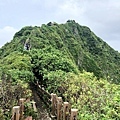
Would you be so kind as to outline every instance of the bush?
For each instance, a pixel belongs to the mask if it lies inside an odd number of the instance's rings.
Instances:
[[[83,73],[78,75],[72,74],[70,73],[66,80],[65,81],[64,88],[65,86],[66,91],[64,95],[67,101],[71,101],[69,102],[73,105],[71,106],[79,109],[79,119],[85,120],[89,120],[94,119],[94,120],[99,119],[116,119],[116,120],[120,119],[120,113],[119,115],[120,109],[120,95],[119,97],[120,91],[120,85],[113,84],[108,82],[107,81],[102,79],[98,80],[94,76],[93,74],[87,72],[83,72]]]

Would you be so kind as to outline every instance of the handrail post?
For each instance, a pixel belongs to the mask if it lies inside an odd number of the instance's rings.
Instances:
[[[37,112],[36,104],[35,103],[37,102],[33,101],[32,102],[31,101],[34,112]]]
[[[71,109],[71,115],[70,120],[77,120],[77,115],[78,109]]]
[[[19,120],[20,116],[19,110],[20,112],[20,106],[14,106],[13,109],[12,120]]]
[[[24,108],[24,104],[25,98],[20,98],[22,99],[19,99],[20,111],[20,119],[23,119]]]
[[[57,100],[57,120],[62,120],[62,97],[58,97]]]
[[[56,94],[53,94],[52,92],[51,96],[52,108],[52,116],[56,116],[56,102],[57,102],[56,98],[57,98]]]
[[[70,104],[68,102],[64,102],[63,107],[63,120],[69,120],[69,116]]]

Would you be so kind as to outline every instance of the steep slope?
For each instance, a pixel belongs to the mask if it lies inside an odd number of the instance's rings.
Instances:
[[[26,40],[29,41],[31,49],[41,49],[51,45],[53,47],[60,50],[75,63],[78,67],[80,71],[85,70],[89,72],[93,72],[98,78],[102,77],[107,79],[116,83],[118,83],[120,78],[119,71],[120,73],[120,53],[119,53],[113,49],[106,43],[101,39],[94,34],[88,27],[80,25],[73,20],[68,20],[65,24],[49,23],[46,25],[44,24],[40,27],[36,27],[38,26],[32,27],[30,26],[22,28],[20,31],[15,34],[13,40],[9,43],[8,43],[0,49],[0,58],[2,58],[14,51],[19,51],[23,52],[25,46]]]

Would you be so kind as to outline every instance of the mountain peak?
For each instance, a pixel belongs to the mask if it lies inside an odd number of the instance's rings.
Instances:
[[[1,53],[0,56],[3,57],[14,51],[23,51],[25,43],[28,38],[30,39],[30,43],[31,49],[42,49],[46,47],[47,46],[51,46],[64,52],[73,61],[78,67],[80,71],[85,70],[89,72],[93,72],[98,78],[103,77],[111,79],[114,79],[118,81],[118,78],[120,78],[120,75],[118,74],[120,70],[120,54],[114,50],[105,42],[100,38],[95,35],[88,27],[79,25],[79,24],[74,21],[76,20],[69,20],[64,24],[60,24],[53,22],[49,22],[46,26],[44,23],[41,27],[37,26],[34,27],[30,26],[23,27],[20,31],[15,34],[13,39],[11,42],[0,49]]]

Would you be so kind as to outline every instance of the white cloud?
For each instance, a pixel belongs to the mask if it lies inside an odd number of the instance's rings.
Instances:
[[[19,29],[27,25],[40,25],[44,23],[46,23],[50,21],[54,21],[59,23],[63,23],[70,19],[74,20],[80,24],[80,25],[84,25],[90,27],[90,28],[93,32],[104,40],[108,43],[109,41],[113,44],[117,43],[113,41],[118,41],[119,45],[118,43],[114,48],[120,51],[120,47],[119,46],[120,42],[119,41],[120,39],[120,23],[119,25],[120,17],[120,0],[51,0],[53,1],[47,0],[26,0],[22,2],[20,1],[22,0],[1,0],[0,5],[0,13],[1,17],[0,22],[1,27],[8,25],[13,26]],[[5,27],[1,29],[0,30],[0,47],[2,42],[3,43],[4,43],[12,38],[15,28],[9,27],[12,28],[9,32],[8,30],[9,28]],[[10,31],[11,31],[12,35],[10,35]],[[5,35],[3,35],[3,30],[4,32]],[[10,38],[7,37],[10,36]]]
[[[67,0],[64,2],[65,3],[61,5],[60,8],[62,11],[61,13],[64,14],[68,14],[73,16],[77,16],[82,14],[86,11],[85,10],[80,3],[79,5],[78,2],[75,0]]]
[[[59,14],[57,15],[61,17],[60,18],[67,20],[66,19],[68,20],[69,19],[75,19],[79,18],[85,13],[85,9],[83,5],[85,2],[79,2],[82,0],[77,1],[79,0],[66,0],[64,1],[58,5],[58,12],[55,14]]]
[[[0,47],[4,45],[6,42],[10,42],[12,40],[13,36],[17,31],[18,30],[14,28],[9,26],[5,26],[5,27],[0,29]]]

